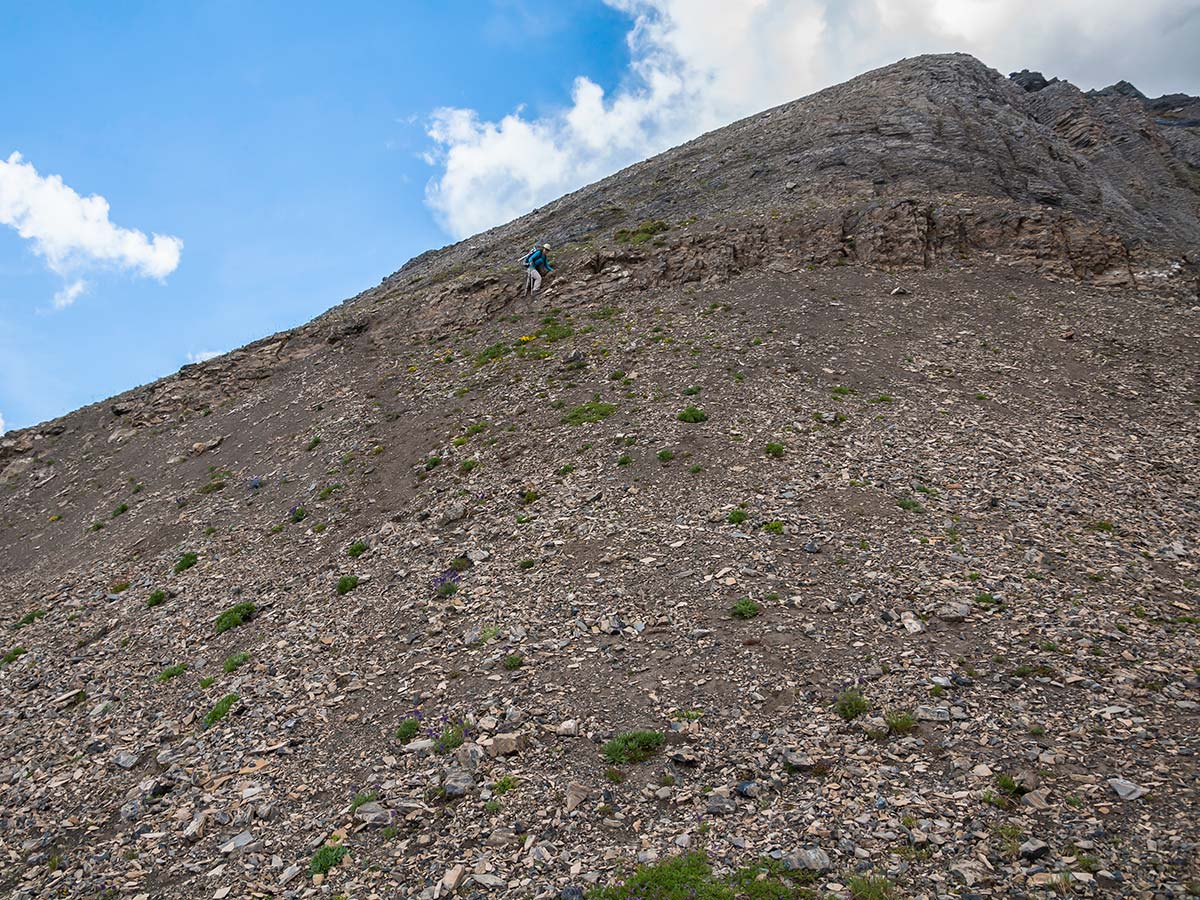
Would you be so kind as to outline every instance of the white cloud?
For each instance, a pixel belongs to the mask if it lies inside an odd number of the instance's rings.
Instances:
[[[5,422],[2,414],[0,414],[0,435],[4,434],[6,430]]]
[[[196,353],[187,353],[188,362],[193,364],[205,362],[223,355],[223,351],[201,351]]]
[[[78,298],[87,288],[87,283],[83,280],[79,279],[72,282],[54,294],[53,301],[54,309],[63,309],[73,304]]]
[[[442,170],[427,188],[427,202],[447,231],[459,238],[496,225],[618,169],[730,121],[804,95],[903,57],[932,52],[968,51],[1003,72],[1029,67],[1094,88],[1126,78],[1151,95],[1179,90],[1200,94],[1200,69],[1194,49],[1200,42],[1200,0],[1057,0],[1053,4],[1039,0],[603,0],[634,18],[628,37],[632,65],[624,84],[610,96],[585,76],[576,79],[569,108],[535,119],[518,110],[497,122],[483,121],[473,110],[446,108],[434,111],[427,131],[436,148],[427,158]]]
[[[163,279],[178,267],[183,244],[180,238],[155,234],[149,238],[140,230],[118,227],[109,220],[109,204],[104,197],[97,195],[82,197],[56,175],[42,176],[15,151],[5,160],[0,159],[0,223],[14,229],[23,238],[32,242],[34,252],[43,258],[50,269],[65,278],[81,270],[97,266],[115,266],[144,277]],[[62,309],[72,304],[86,288],[86,282],[76,279],[56,294],[53,301],[55,308]]]

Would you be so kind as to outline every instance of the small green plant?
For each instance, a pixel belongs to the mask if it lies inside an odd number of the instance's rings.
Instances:
[[[289,517],[291,522],[298,523],[304,520],[307,516],[307,510],[302,506],[296,506],[290,513]]]
[[[693,424],[702,423],[708,420],[707,414],[699,408],[693,405],[689,405],[677,414],[677,420],[684,423]]]
[[[339,864],[348,853],[348,849],[344,846],[326,845],[317,850],[309,864],[309,875],[325,875]]]
[[[564,477],[575,471],[575,466],[572,464],[565,464],[558,469],[556,473],[559,477]]]
[[[90,529],[93,533],[103,529],[106,526],[101,522],[97,521],[92,523]]]
[[[784,523],[779,520],[773,520],[764,524],[763,531],[769,534],[780,535],[784,532]]]
[[[305,448],[305,452],[310,452],[316,449],[321,444],[322,440],[320,436],[314,436],[308,443]]]
[[[352,814],[362,806],[378,799],[378,794],[375,790],[368,792],[360,792],[356,794],[351,803],[350,812]]]
[[[451,581],[447,581],[438,586],[436,592],[437,596],[444,597],[449,597],[455,595],[458,590],[458,583]]]
[[[120,581],[112,584],[109,589],[110,593],[114,594],[118,594],[122,593],[129,588],[131,583],[128,581]]]
[[[214,624],[215,632],[219,634],[241,625],[253,617],[257,607],[252,601],[243,601],[231,607],[220,614]]]
[[[478,460],[472,459],[466,459],[459,465],[459,472],[464,475],[468,474],[476,468],[479,464]]]
[[[602,753],[611,764],[639,763],[649,758],[665,744],[665,734],[655,731],[641,730],[620,734],[602,746]]]
[[[199,684],[202,689],[206,689],[212,686],[216,680],[215,676],[206,676],[199,679]]]
[[[662,220],[649,220],[643,222],[635,229],[620,228],[614,232],[614,240],[619,243],[627,243],[638,244],[647,242],[657,235],[669,230],[670,226]]]
[[[619,769],[615,767],[609,767],[605,772],[605,779],[611,783],[616,784],[624,783],[625,778],[624,773]]]
[[[230,693],[222,697],[204,717],[204,726],[206,729],[211,727],[228,715],[233,706],[239,701],[238,695]]]
[[[897,505],[902,509],[909,512],[919,513],[924,512],[924,508],[922,504],[914,498],[908,497],[902,497],[897,499]]]
[[[27,649],[21,646],[15,646],[0,659],[0,665],[7,665],[13,662],[27,652]]]
[[[14,623],[14,628],[19,630],[20,628],[29,626],[46,615],[44,610],[37,609],[26,613]]]
[[[519,567],[523,570],[527,570],[532,568],[536,565],[536,561],[532,559],[524,559],[519,562]]]
[[[1016,798],[1028,792],[1014,777],[1006,773],[1001,773],[996,778],[996,785],[1002,793],[1011,798]]]
[[[505,655],[503,662],[503,667],[508,671],[514,671],[520,668],[524,665],[524,657],[516,653]]]
[[[766,445],[765,450],[766,454],[773,458],[781,458],[785,455],[786,449],[782,443],[771,442]]]
[[[129,505],[125,503],[121,503],[112,511],[111,518],[115,519],[129,510]]]
[[[847,885],[853,900],[894,900],[898,895],[895,884],[885,876],[872,874],[857,874],[849,876]]]
[[[747,521],[749,515],[747,511],[741,508],[736,508],[730,512],[727,519],[730,524],[739,525]]]
[[[484,806],[485,812],[492,814],[498,814],[503,808],[503,802],[497,798],[493,797],[486,802]]]
[[[240,652],[226,658],[223,664],[224,672],[228,674],[234,672],[248,661],[251,655],[247,652]]]
[[[703,471],[703,467],[699,464],[694,464],[689,467],[687,471],[691,474],[698,474]]]
[[[887,725],[889,733],[898,734],[907,734],[916,728],[916,721],[912,714],[906,711],[893,711],[885,712],[884,718]]]
[[[563,424],[574,426],[599,422],[613,414],[617,408],[614,404],[598,401],[589,401],[574,408],[561,420]]]
[[[347,548],[347,555],[353,558],[357,558],[367,551],[368,545],[362,541],[356,541]]]
[[[402,743],[406,744],[415,738],[420,729],[420,724],[418,719],[414,717],[409,717],[401,721],[395,732],[395,738]]]
[[[862,693],[856,689],[846,689],[839,694],[835,702],[835,712],[846,721],[850,721],[867,712],[869,705]]]
[[[675,453],[669,449],[664,449],[659,451],[656,455],[660,462],[667,463],[674,459]]]
[[[492,791],[495,795],[500,796],[504,795],[516,787],[518,781],[512,776],[508,775],[504,775],[493,784]]]
[[[1108,534],[1114,533],[1115,529],[1113,522],[1105,520],[1099,520],[1089,523],[1084,527],[1088,530]]]
[[[448,724],[435,741],[434,749],[440,754],[445,754],[449,753],[463,744],[465,740],[465,730],[462,724]]]
[[[359,582],[359,577],[352,575],[346,575],[339,578],[336,586],[336,590],[339,595],[343,595],[347,594],[356,588]]]
[[[195,566],[198,560],[198,555],[194,552],[183,552],[173,567],[174,574],[179,574]]]
[[[730,612],[732,616],[738,619],[747,620],[758,616],[761,610],[760,605],[755,601],[749,598],[742,598],[734,603],[730,608]]]
[[[630,465],[632,461],[632,457],[627,454],[622,454],[617,461],[617,465],[623,467]]]
[[[158,675],[157,680],[160,683],[165,683],[187,671],[187,664],[179,663],[167,667]]]

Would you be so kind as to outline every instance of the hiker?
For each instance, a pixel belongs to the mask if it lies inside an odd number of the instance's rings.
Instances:
[[[530,253],[523,257],[523,262],[526,267],[527,275],[527,281],[531,286],[530,293],[536,293],[540,288],[543,275],[549,274],[553,269],[549,262],[548,253],[550,246],[547,242],[540,247],[535,247]]]

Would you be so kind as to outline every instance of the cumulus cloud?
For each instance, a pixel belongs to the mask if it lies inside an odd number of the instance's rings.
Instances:
[[[192,364],[201,363],[205,362],[223,355],[223,351],[202,351],[194,353],[187,353],[188,362]]]
[[[617,169],[743,116],[801,96],[902,57],[931,52],[967,51],[1004,72],[1030,67],[1095,88],[1126,78],[1151,94],[1182,90],[1200,94],[1200,69],[1194,49],[1200,42],[1200,0],[1059,0],[1051,5],[1041,0],[603,0],[631,17],[630,70],[621,87],[610,94],[584,76],[575,80],[569,107],[536,119],[519,109],[498,121],[485,121],[471,109],[444,108],[433,112],[427,131],[435,146],[428,159],[441,170],[427,188],[427,203],[447,231],[459,238],[503,222]]]
[[[83,270],[98,266],[115,266],[139,276],[162,280],[178,267],[183,244],[180,238],[155,234],[148,238],[142,231],[118,226],[109,220],[109,203],[100,195],[81,196],[56,175],[43,176],[15,151],[5,160],[0,160],[0,224],[11,227],[23,238],[31,242],[34,252],[43,258],[50,269],[65,278]],[[56,294],[52,303],[58,310],[69,306],[86,290],[87,282],[75,278]]]
[[[2,414],[0,414],[0,435],[4,434],[6,430],[5,422]]]

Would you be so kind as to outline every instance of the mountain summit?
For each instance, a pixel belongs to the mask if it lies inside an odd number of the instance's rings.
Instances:
[[[711,133],[466,241],[422,256],[314,321],[0,441],[0,777],[0,891],[13,898],[306,897],[760,898],[945,896],[1184,896],[1200,878],[1193,833],[1197,794],[1200,317],[1200,100],[1180,94],[1150,100],[1125,83],[1092,93],[1027,70],[1007,78],[963,54],[905,60]],[[518,253],[545,240],[554,246],[556,271],[533,299],[522,296]]]

